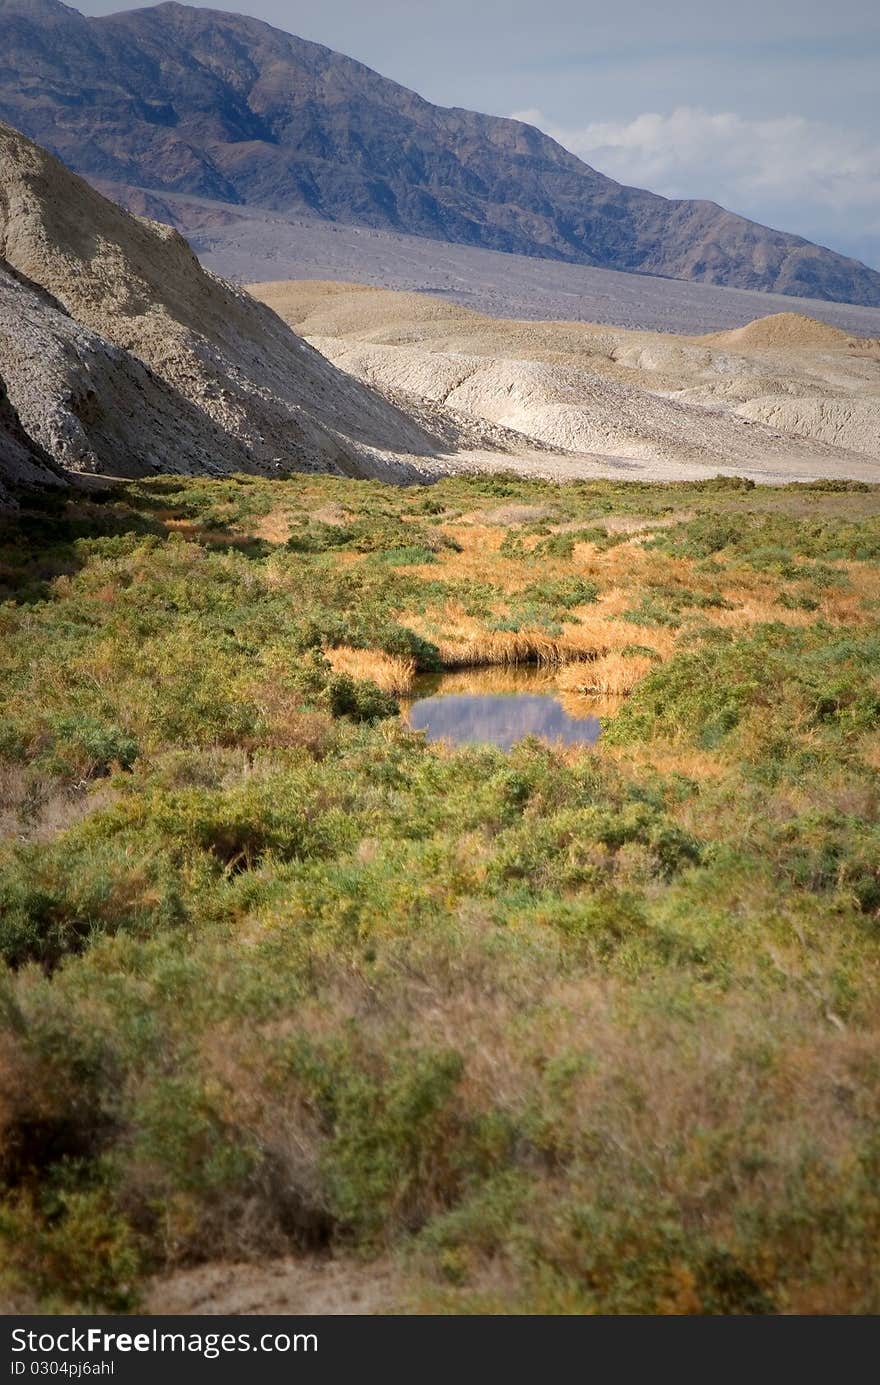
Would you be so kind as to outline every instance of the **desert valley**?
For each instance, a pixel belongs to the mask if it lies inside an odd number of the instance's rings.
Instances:
[[[0,1070],[0,1294],[6,1313],[299,1314],[872,1314],[880,1311],[880,1081],[880,271],[707,202],[669,199],[613,182],[522,121],[433,106],[353,60],[245,17],[171,4],[90,20],[54,0],[0,0]]]

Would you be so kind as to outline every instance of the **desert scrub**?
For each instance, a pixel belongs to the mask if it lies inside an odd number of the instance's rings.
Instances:
[[[750,721],[781,736],[805,734],[822,722],[842,736],[878,726],[880,717],[880,694],[873,677],[880,651],[877,634],[844,639],[818,622],[804,630],[771,624],[758,626],[750,637],[726,638],[720,632],[683,651],[648,675],[608,732],[616,742],[654,737],[687,737],[705,748],[718,745],[743,722]]]
[[[335,1256],[395,1253],[408,1267],[409,1303],[430,1312],[876,1313],[880,1211],[877,1201],[880,713],[876,491],[859,487],[762,489],[730,480],[664,487],[605,482],[552,485],[505,476],[452,478],[418,491],[332,477],[160,479],[23,511],[0,531],[0,945],[0,1229],[7,1286],[19,1302],[49,1310],[132,1311],[147,1277],[204,1261],[332,1249]],[[559,686],[628,695],[593,750],[555,750],[538,742],[444,752],[407,731],[394,701],[415,673],[466,661],[504,663],[539,658]]]
[[[187,917],[186,890],[166,855],[136,847],[123,855],[106,842],[84,842],[71,832],[49,846],[23,846],[0,855],[0,954],[12,968],[33,960],[50,969],[101,932],[129,931],[146,935],[154,929],[181,923]]]
[[[876,515],[870,515],[857,525],[839,520],[806,521],[782,514],[757,514],[748,509],[743,512],[728,516],[702,516],[658,533],[650,539],[649,546],[676,556],[706,558],[724,551],[756,566],[791,565],[796,561],[809,559],[865,561],[880,558],[880,524]]]

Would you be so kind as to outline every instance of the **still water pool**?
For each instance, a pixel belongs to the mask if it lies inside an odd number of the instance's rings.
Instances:
[[[600,735],[600,722],[584,699],[564,697],[556,689],[546,671],[521,668],[447,674],[437,678],[418,680],[413,697],[404,709],[405,718],[413,729],[425,732],[427,741],[444,741],[454,744],[483,743],[508,749],[528,736],[535,736],[552,743],[573,744],[593,744]]]

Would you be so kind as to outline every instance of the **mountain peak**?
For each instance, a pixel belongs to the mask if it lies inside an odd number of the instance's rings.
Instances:
[[[26,0],[29,26],[14,22],[25,0],[0,0],[0,42],[6,54],[0,85],[0,114],[88,176],[152,190],[164,190],[575,263],[830,300],[880,306],[880,273],[799,237],[755,224],[711,202],[667,199],[608,179],[534,127],[514,120],[436,106],[350,58],[246,16],[174,3],[85,20],[55,0]],[[60,16],[76,17],[88,39],[61,49],[40,40]]]
[[[61,17],[65,16],[74,18],[80,21],[84,21],[84,16],[74,8],[64,5],[58,0],[0,0],[0,15],[18,15],[35,20],[45,19],[54,16]]]

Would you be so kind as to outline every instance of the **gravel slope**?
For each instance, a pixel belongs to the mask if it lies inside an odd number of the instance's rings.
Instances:
[[[167,192],[158,192],[98,179],[95,184],[110,197],[134,211],[176,226],[195,247],[203,264],[239,282],[297,279],[352,281],[377,287],[431,293],[495,317],[604,323],[640,330],[698,333],[736,328],[764,315],[796,309],[863,336],[880,336],[880,309],[803,297],[795,304],[783,295],[599,268],[421,238],[413,235]]]
[[[61,481],[58,471],[47,454],[28,436],[9,398],[5,382],[0,375],[0,508],[7,508],[15,505],[15,488],[20,487],[56,485]]]

